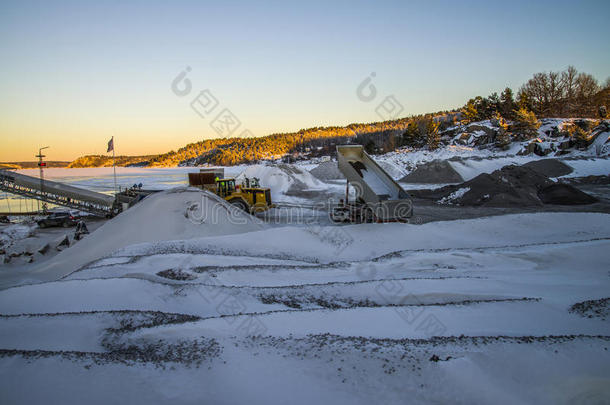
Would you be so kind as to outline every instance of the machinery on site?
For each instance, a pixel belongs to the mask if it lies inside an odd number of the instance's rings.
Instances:
[[[47,204],[52,204],[90,213],[96,216],[110,218],[129,208],[157,190],[146,190],[136,187],[125,189],[114,195],[100,193],[59,182],[25,175],[6,170],[0,170],[0,191],[22,196],[44,202],[43,207],[43,213]]]
[[[209,191],[224,199],[231,204],[249,213],[263,212],[276,206],[272,203],[270,189],[261,187],[257,178],[246,178],[238,185],[235,178],[224,178],[224,168],[202,168],[199,173],[188,173],[189,185]]]
[[[339,205],[331,210],[330,215],[331,220],[335,222],[351,222],[355,223],[368,222],[406,222],[413,215],[412,200],[408,194],[389,174],[366,153],[361,145],[337,145],[337,162],[339,170],[347,178],[345,199],[340,200]],[[355,197],[351,202],[349,197],[350,183],[355,191]]]
[[[77,210],[88,212],[95,215],[103,217],[109,217],[114,215],[119,212],[120,208],[116,204],[116,200],[114,196],[100,193],[58,182],[25,175],[10,171],[2,170],[0,173],[0,190],[6,192]]]

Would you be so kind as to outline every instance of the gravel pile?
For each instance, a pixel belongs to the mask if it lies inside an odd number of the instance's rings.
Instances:
[[[433,160],[435,161],[428,162],[417,167],[414,171],[400,179],[399,181],[410,183],[425,183],[434,184],[459,183],[464,181],[460,174],[453,168],[449,162],[442,160]]]
[[[490,174],[484,173],[468,181],[458,185],[452,185],[434,190],[414,190],[410,193],[415,197],[440,201],[450,201],[456,205],[469,206],[516,207],[541,206],[545,204],[572,205],[591,204],[598,200],[568,184],[555,183],[546,176],[528,167],[511,165],[495,171]]]
[[[320,164],[309,172],[313,175],[313,176],[321,180],[326,181],[331,180],[344,179],[344,177],[337,167],[337,161],[328,161]]]
[[[522,166],[527,167],[532,169],[548,177],[558,177],[567,175],[573,172],[572,168],[564,163],[556,159],[541,159],[543,160],[532,161],[527,163]]]

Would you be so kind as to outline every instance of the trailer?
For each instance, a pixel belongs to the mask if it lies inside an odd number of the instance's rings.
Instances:
[[[412,200],[406,191],[382,168],[366,153],[361,145],[337,145],[337,160],[338,168],[347,179],[345,199],[340,201],[338,206],[331,210],[331,219],[335,222],[406,222],[413,215]],[[353,201],[349,201],[349,189],[350,185],[354,188],[356,196]]]

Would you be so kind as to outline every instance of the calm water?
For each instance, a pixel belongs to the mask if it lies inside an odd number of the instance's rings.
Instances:
[[[198,168],[117,168],[117,186],[122,189],[131,187],[135,184],[143,183],[143,188],[150,189],[167,189],[188,184],[187,173],[192,172],[198,172]],[[112,194],[114,186],[113,168],[62,169],[51,168],[44,171],[44,179],[56,181],[106,194]],[[37,201],[5,193],[0,193],[0,212],[14,212],[35,210],[39,207]],[[236,176],[245,168],[241,166],[225,168],[225,175],[230,176]],[[38,169],[17,170],[18,173],[35,177],[39,177]]]

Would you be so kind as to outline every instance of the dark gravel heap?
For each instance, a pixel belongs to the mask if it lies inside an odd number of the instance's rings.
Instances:
[[[541,206],[545,204],[572,205],[591,204],[598,200],[568,184],[556,183],[543,174],[528,167],[509,165],[495,171],[490,174],[484,173],[466,182],[456,185],[452,185],[434,190],[414,190],[410,192],[412,196],[424,199],[429,199],[437,201],[449,196],[460,189],[467,188],[470,189],[460,197],[453,200],[453,204],[465,206],[514,207],[524,207]]]
[[[572,168],[561,161],[554,159],[541,159],[543,160],[532,161],[527,163],[522,166],[527,167],[532,169],[546,176],[551,177],[558,177],[567,175],[573,172]]]
[[[449,162],[442,160],[435,160],[418,166],[414,171],[400,179],[399,181],[410,183],[427,183],[431,184],[448,183],[458,183],[463,182],[463,179],[459,173],[451,166]]]

